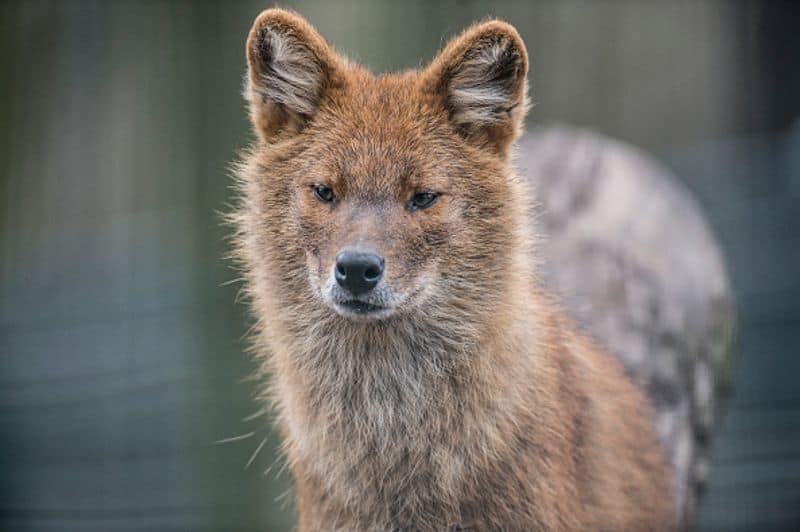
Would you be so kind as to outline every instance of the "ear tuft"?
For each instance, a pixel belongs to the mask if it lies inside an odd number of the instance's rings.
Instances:
[[[269,28],[263,28],[259,41],[259,67],[258,78],[252,86],[264,102],[268,100],[283,105],[293,111],[307,115],[312,114],[318,101],[321,86],[322,70],[319,64],[302,44],[286,34],[280,33]]]
[[[509,39],[500,37],[468,51],[461,62],[453,70],[449,86],[449,102],[452,107],[452,119],[459,124],[490,124],[503,121],[519,102],[515,95],[523,66],[519,50]]]
[[[528,59],[524,44],[516,30],[510,25],[500,21],[490,21],[473,26],[448,44],[427,69],[431,89],[440,96],[452,123],[470,139],[493,143],[503,152],[519,133],[528,107],[527,84]]]
[[[316,112],[336,64],[335,56],[326,43],[302,17],[284,9],[270,9],[263,12],[256,18],[247,41],[248,76],[246,81],[245,96],[250,103],[252,120],[257,131],[266,138],[286,129],[298,130]]]

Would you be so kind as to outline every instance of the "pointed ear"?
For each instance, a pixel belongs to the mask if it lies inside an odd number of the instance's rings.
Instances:
[[[279,135],[291,135],[300,131],[317,110],[324,94],[335,76],[340,61],[324,40],[305,19],[290,11],[281,9],[267,9],[256,18],[247,40],[246,49],[248,68],[244,94],[249,103],[251,120],[256,131],[262,139],[268,141]]]
[[[423,79],[427,90],[432,92],[444,107],[455,128],[469,140],[496,149],[501,155],[506,156],[510,145],[521,132],[528,107],[527,88],[528,57],[523,41],[514,27],[504,22],[495,20],[476,24],[449,42],[423,73]]]

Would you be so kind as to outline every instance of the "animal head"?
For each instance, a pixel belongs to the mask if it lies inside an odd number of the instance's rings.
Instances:
[[[244,89],[257,142],[246,156],[240,173],[245,191],[244,222],[240,224],[249,268],[264,272],[253,289],[282,308],[299,307],[318,316],[329,314],[355,322],[375,321],[448,307],[450,311],[476,304],[490,308],[513,273],[512,250],[517,248],[521,190],[509,168],[509,149],[521,130],[527,107],[527,53],[515,28],[497,20],[478,23],[450,41],[425,69],[376,76],[341,56],[297,13],[273,8],[257,16],[246,44],[248,71]]]

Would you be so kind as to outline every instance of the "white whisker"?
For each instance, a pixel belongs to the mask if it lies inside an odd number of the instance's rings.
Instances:
[[[251,437],[255,435],[255,432],[251,432],[237,436],[221,439],[214,442],[214,444],[221,444],[233,442],[243,440]]]
[[[264,470],[263,475],[268,475],[273,468],[283,457],[281,454],[278,454],[271,464]],[[276,479],[280,473],[280,470],[276,475]]]
[[[264,409],[260,409],[254,413],[242,418],[242,422],[249,422],[254,420],[266,414],[266,410]]]
[[[261,450],[264,446],[268,438],[269,437],[264,437],[264,438],[254,451],[244,467],[245,470],[250,466],[260,452]]]

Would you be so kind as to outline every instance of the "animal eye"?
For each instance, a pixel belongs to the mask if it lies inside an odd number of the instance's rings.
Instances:
[[[427,208],[433,205],[439,197],[439,193],[427,192],[421,192],[423,193],[418,193],[413,196],[409,203],[410,210],[422,210]]]
[[[335,200],[335,196],[333,192],[332,188],[324,185],[313,185],[312,189],[316,198],[320,201],[324,203],[331,203]]]

